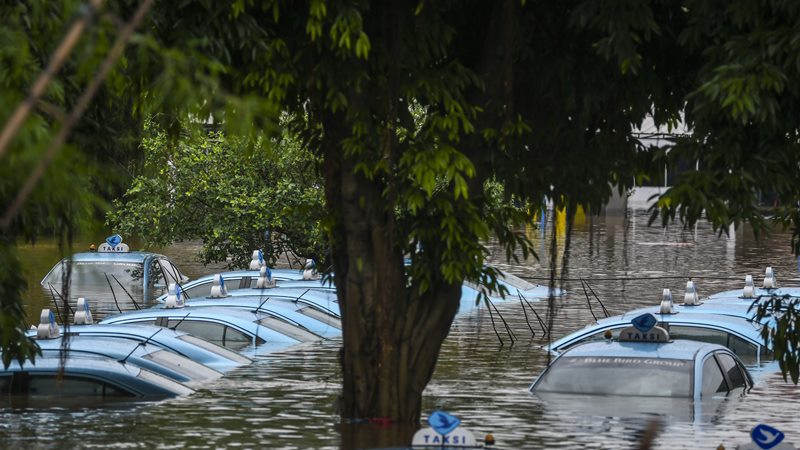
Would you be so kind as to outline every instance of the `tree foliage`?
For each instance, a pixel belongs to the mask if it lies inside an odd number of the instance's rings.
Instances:
[[[785,381],[788,374],[794,384],[800,382],[800,329],[798,329],[798,319],[800,319],[800,299],[788,296],[776,296],[763,296],[754,301],[751,307],[755,315],[755,321],[768,324],[762,328],[761,333],[766,346],[773,352],[775,360],[778,362]]]
[[[46,174],[9,226],[0,230],[0,255],[5,273],[0,278],[0,316],[4,364],[34,356],[37,348],[24,337],[28,320],[21,305],[21,291],[26,285],[18,278],[19,262],[15,245],[17,241],[35,242],[41,235],[58,236],[67,249],[72,235],[101,215],[108,201],[123,192],[129,180],[127,175],[136,170],[138,159],[136,150],[140,125],[134,116],[130,97],[118,96],[120,84],[118,77],[101,91],[64,149],[54,160]],[[97,22],[83,37],[81,45],[50,84],[0,160],[0,213],[5,215],[24,182],[38,164],[64,116],[89,80],[108,49],[109,38],[113,36],[115,25],[107,18]],[[47,65],[51,55],[74,18],[86,13],[80,1],[53,2],[32,0],[24,2],[0,2],[0,105],[0,124],[5,126],[15,107],[25,100],[31,85]]]
[[[108,214],[108,220],[114,229],[126,234],[139,236],[146,245],[165,246],[180,240],[202,240],[203,246],[200,257],[205,263],[227,261],[231,267],[244,267],[249,262],[252,249],[265,249],[265,255],[271,264],[284,252],[308,256],[324,254],[320,223],[324,205],[316,157],[288,132],[267,143],[260,141],[251,146],[242,139],[228,138],[221,132],[193,132],[175,141],[151,123],[146,128],[141,147],[145,158],[143,174],[136,177],[124,197],[115,202]]]

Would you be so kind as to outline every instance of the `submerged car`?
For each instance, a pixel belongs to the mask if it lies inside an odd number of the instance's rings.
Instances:
[[[250,364],[252,360],[234,351],[184,332],[151,325],[126,325],[104,324],[92,324],[90,325],[71,325],[66,333],[73,337],[82,337],[112,338],[126,341],[140,345],[148,344],[158,346],[223,373],[244,365]],[[64,334],[66,329],[61,328],[59,333]],[[28,335],[36,335],[35,330]]]
[[[67,350],[62,349],[65,340],[61,337],[52,339],[36,339],[37,343],[45,356],[57,357],[60,352],[67,351],[69,355],[92,356],[106,357],[127,364],[132,364],[195,388],[200,383],[217,379],[221,377],[222,373],[190,359],[153,344],[136,343],[123,339],[93,336],[69,336],[66,345]]]
[[[100,324],[142,324],[159,326],[186,332],[227,348],[248,353],[259,353],[282,349],[297,343],[323,340],[323,337],[293,323],[274,319],[274,317],[237,309],[211,306],[205,307],[152,308],[144,310],[133,311],[105,318]]]
[[[139,367],[147,369],[176,381],[190,385],[219,378],[222,373],[181,355],[148,342],[133,342],[129,340],[111,337],[69,335],[61,336],[61,329],[56,323],[54,314],[48,309],[43,309],[33,337],[41,350],[43,355],[53,357],[77,355],[81,356],[110,358],[124,364],[131,363]],[[80,304],[86,305],[85,301],[79,301]]]
[[[97,302],[96,309],[100,315],[104,315],[137,308],[154,303],[157,298],[166,292],[170,283],[185,283],[188,279],[166,256],[148,252],[130,251],[128,246],[121,242],[119,235],[107,238],[107,242],[100,244],[96,251],[77,253],[58,262],[40,282],[45,295],[58,305],[64,302],[63,288],[68,274],[70,278],[69,289],[69,302],[71,306],[81,297],[91,298]]]
[[[187,307],[219,307],[240,309],[268,316],[274,316],[275,320],[284,321],[289,321],[324,337],[335,337],[341,335],[342,326],[337,304],[331,305],[336,309],[332,310],[291,296],[272,295],[254,296],[239,296],[218,298],[203,298],[186,301]]]
[[[131,363],[123,363],[107,357],[99,356],[81,356],[77,354],[69,354],[62,365],[60,354],[53,352],[48,352],[36,358],[35,362],[26,361],[23,366],[14,360],[7,369],[0,371],[0,405],[21,406],[57,406],[69,401],[77,406],[85,406],[88,402],[101,401],[127,401],[139,399],[156,399],[190,394],[195,391],[185,385]]]
[[[737,356],[729,349],[720,345],[688,340],[676,339],[664,328],[657,326],[658,319],[650,314],[643,314],[628,321],[628,326],[621,330],[617,339],[609,339],[604,342],[588,342],[573,347],[561,353],[531,386],[530,391],[537,393],[553,393],[579,395],[638,396],[700,399],[733,393],[742,394],[753,385],[752,377]]]

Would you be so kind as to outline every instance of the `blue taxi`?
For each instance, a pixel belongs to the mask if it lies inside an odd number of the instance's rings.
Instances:
[[[77,253],[67,258],[63,259],[52,268],[40,283],[45,295],[57,304],[63,303],[63,288],[67,274],[70,275],[69,303],[73,306],[79,297],[91,298],[96,301],[98,314],[103,315],[131,309],[135,309],[147,304],[153,304],[158,297],[165,293],[170,283],[185,283],[188,279],[166,256],[156,253],[131,251],[118,235],[113,235],[99,245],[95,251]]]
[[[49,407],[67,404],[84,407],[90,402],[127,401],[139,399],[156,399],[190,394],[195,391],[183,384],[131,363],[123,363],[112,358],[98,355],[91,356],[68,353],[63,365],[60,353],[45,352],[33,362],[27,361],[23,366],[14,360],[8,368],[0,371],[0,405],[21,406],[44,406]]]
[[[742,394],[753,386],[753,381],[747,370],[735,354],[723,346],[688,340],[675,340],[671,342],[652,343],[648,342],[620,342],[614,341],[586,343],[575,347],[558,356],[530,388],[531,392],[589,395],[670,397],[701,399],[719,395]]]
[[[149,342],[133,342],[129,340],[112,337],[86,336],[75,335],[61,336],[61,328],[56,323],[54,314],[48,309],[43,309],[40,316],[40,322],[29,337],[34,338],[44,356],[57,357],[62,354],[95,357],[107,357],[123,363],[131,363],[169,378],[175,381],[191,385],[206,381],[214,380],[222,376],[222,373],[186,357]]]
[[[753,386],[752,377],[735,353],[723,346],[704,342],[676,339],[664,328],[657,325],[658,319],[650,314],[644,314],[628,321],[628,326],[620,331],[617,339],[608,339],[602,342],[588,342],[573,347],[561,353],[531,386],[530,390],[535,393],[552,393],[576,395],[638,396],[701,399],[722,395],[743,394]]]
[[[60,328],[60,333],[73,337],[110,338],[127,341],[137,345],[153,345],[170,351],[223,373],[251,363],[250,359],[234,351],[184,332],[151,325],[90,324],[88,325],[71,325],[68,329]],[[35,330],[28,333],[31,338],[37,334]]]
[[[194,307],[185,306],[168,308],[152,308],[136,311],[132,311],[105,318],[100,324],[120,324],[155,325],[185,332],[230,349],[251,354],[281,350],[298,343],[324,340],[325,338],[293,323],[257,313],[238,309],[219,307]]]

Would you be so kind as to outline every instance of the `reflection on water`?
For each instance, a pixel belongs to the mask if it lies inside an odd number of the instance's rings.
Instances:
[[[800,443],[800,417],[793,413],[800,405],[800,390],[774,375],[762,377],[748,396],[694,403],[641,399],[627,404],[590,397],[574,401],[549,401],[530,394],[526,389],[548,361],[541,329],[532,317],[530,326],[517,299],[497,305],[511,330],[497,329],[505,344],[501,346],[485,309],[458,318],[445,342],[435,376],[425,393],[424,412],[440,407],[462,418],[464,425],[480,436],[491,431],[501,448],[543,448],[584,449],[630,448],[651,417],[662,417],[665,431],[655,443],[659,449],[715,449],[721,442],[728,448],[749,441],[748,432],[759,421],[782,428],[790,442]],[[237,370],[212,383],[193,396],[156,403],[95,409],[0,412],[0,441],[11,447],[32,447],[217,448],[241,446],[245,448],[355,448],[403,443],[392,439],[410,435],[408,430],[386,429],[376,425],[355,427],[340,425],[335,406],[340,380],[337,358],[338,342],[325,342],[262,357],[254,365]],[[774,266],[779,283],[799,285],[797,261],[790,253],[790,235],[778,232],[758,244],[747,231],[739,230],[732,239],[717,236],[705,223],[692,229],[648,227],[646,214],[624,218],[592,218],[576,224],[572,240],[566,297],[558,300],[552,337],[559,337],[591,322],[593,316],[603,313],[588,287],[585,294],[580,279],[584,279],[612,314],[659,303],[662,289],[670,287],[679,299],[689,276],[696,281],[701,294],[742,287],[745,274],[751,273],[758,283],[767,264]],[[496,263],[519,277],[547,279],[549,232],[530,227],[528,234],[537,243],[543,261],[510,266],[497,248]],[[182,247],[167,252],[190,277],[209,271],[192,264],[193,250]],[[543,318],[547,311],[545,302],[532,304]],[[510,346],[510,332],[516,339]]]

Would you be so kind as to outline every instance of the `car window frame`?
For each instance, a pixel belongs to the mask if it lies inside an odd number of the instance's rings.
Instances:
[[[699,373],[701,374],[703,380],[700,380],[698,393],[701,399],[706,398],[706,399],[711,398],[718,394],[724,392],[726,397],[731,392],[730,383],[725,372],[716,357],[716,352],[712,352],[707,355],[702,360]],[[722,380],[725,386],[726,390],[724,391],[717,390],[706,397],[703,390],[706,378],[705,369],[707,363],[713,363],[717,369],[718,373],[722,376]]]

